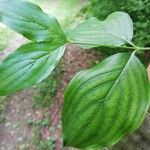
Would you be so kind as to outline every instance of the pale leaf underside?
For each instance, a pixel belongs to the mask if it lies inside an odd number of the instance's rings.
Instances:
[[[75,28],[67,31],[66,33],[68,37],[72,43],[75,43],[84,48],[90,48],[102,46],[118,46],[122,45],[126,43],[131,43],[131,40],[133,36],[133,24],[131,19],[128,14],[127,14],[123,12],[116,12],[111,14],[103,21],[101,21],[96,18],[91,18],[79,25]]]

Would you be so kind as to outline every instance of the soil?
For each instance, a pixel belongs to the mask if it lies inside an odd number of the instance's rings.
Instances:
[[[15,150],[19,149],[19,145],[24,143],[26,141],[30,141],[32,137],[32,130],[28,125],[26,121],[32,118],[33,112],[31,105],[32,98],[32,94],[33,90],[24,90],[24,91],[17,93],[8,97],[7,100],[8,102],[5,113],[6,120],[5,123],[0,124],[0,149],[3,150]],[[32,148],[30,144],[30,149],[32,150]]]

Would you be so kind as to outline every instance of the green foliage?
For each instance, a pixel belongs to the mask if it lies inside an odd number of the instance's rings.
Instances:
[[[50,41],[54,40],[58,42],[59,41],[62,43],[66,42],[65,41],[65,36],[63,31],[60,26],[55,17],[48,15],[43,12],[40,7],[31,3],[24,1],[20,2],[20,0],[10,0],[12,1],[7,0],[6,1],[2,1],[0,4],[0,21],[8,26],[17,32],[21,34],[27,38],[33,41],[39,42],[46,41]]]
[[[150,22],[148,18],[149,18],[150,12],[150,5],[149,0],[118,0],[120,1],[112,0],[89,0],[89,5],[82,11],[84,12],[86,11],[88,17],[94,16],[97,17],[102,20],[106,18],[109,14],[114,12],[117,11],[122,11],[126,12],[130,15],[134,22],[134,42],[138,44],[136,45],[146,46],[150,46],[150,29],[149,31]]]
[[[45,2],[48,2],[50,0],[29,0],[30,2],[38,4],[41,4]]]
[[[52,139],[48,139],[46,140],[40,141],[39,145],[37,149],[38,150],[54,150],[54,141]]]
[[[0,100],[0,114],[2,112],[5,107],[5,97],[2,97],[1,95]]]
[[[80,148],[98,148],[108,146],[114,144],[127,134],[132,133],[140,125],[143,120],[143,117],[146,113],[149,105],[150,95],[146,93],[150,93],[149,82],[147,77],[147,73],[145,68],[134,54],[122,53],[111,56],[100,63],[100,64],[93,68],[79,72],[72,80],[67,89],[65,93],[64,101],[64,105],[62,117],[64,138],[64,144],[68,146],[72,146]]]
[[[0,51],[4,50],[6,47],[10,38],[11,32],[8,28],[0,24]]]
[[[42,119],[38,120],[28,120],[28,124],[33,127],[34,131],[33,132],[32,140],[32,144],[34,144],[37,150],[53,150],[54,148],[54,140],[49,138],[47,139],[42,139],[41,136],[41,129],[45,127],[50,127],[51,123],[50,114],[48,113],[44,113],[44,115]]]
[[[51,43],[38,43],[40,44],[31,43],[24,45],[19,48],[2,62],[0,65],[0,70],[1,74],[0,79],[0,95],[10,94],[11,93],[24,88],[29,87],[35,84],[36,83],[38,83],[47,77],[53,70],[64,53],[64,46],[62,47],[61,48],[59,44],[52,42],[54,43],[49,42]]]
[[[50,106],[52,103],[54,99],[56,92],[57,87],[59,82],[58,79],[59,70],[57,68],[49,77],[42,82],[38,84],[37,83],[36,90],[37,92],[35,93],[34,98],[33,107],[43,107],[45,108],[50,107]]]
[[[53,140],[51,139],[42,139],[41,134],[41,130],[45,127],[50,127],[51,123],[50,112],[49,114],[48,110],[45,110],[44,114],[42,118],[37,120],[28,120],[28,124],[30,127],[31,125],[33,130],[32,141],[29,141],[33,143],[32,144],[36,146],[34,147],[38,150],[52,150],[47,148],[49,147],[48,146],[50,146],[51,149],[54,146]]]
[[[122,45],[126,43],[131,43],[131,41],[133,34],[133,25],[132,21],[128,15],[128,14],[121,12],[115,12],[108,16],[106,20],[102,21],[101,21],[96,18],[91,18],[84,22],[74,29],[70,30],[66,33],[72,43],[78,44],[80,46],[84,48],[90,48],[102,46],[118,46]]]
[[[40,129],[41,128],[37,127],[33,129],[35,130],[34,131],[32,139],[33,144],[38,145],[39,145],[41,139],[40,134]]]
[[[55,13],[59,21],[63,26],[64,27],[68,27],[69,25],[69,28],[72,24],[77,13],[81,11],[80,10],[82,7],[79,2],[81,0],[70,0],[66,2],[66,0],[60,0],[59,4]]]
[[[44,113],[44,117],[43,115],[42,119],[36,120],[28,120],[28,125],[29,125],[33,126],[37,128],[38,126],[38,128],[47,127],[45,126],[49,127],[51,124],[50,114],[48,113]]]
[[[1,84],[0,85],[0,95],[3,95],[17,91],[17,90],[25,88],[30,86],[43,80],[50,74],[57,64],[59,60],[62,56],[64,52],[64,46],[63,46],[66,42],[66,38],[64,33],[56,19],[52,16],[46,14],[42,11],[40,7],[29,2],[16,0],[10,1],[0,1],[0,21],[4,23],[19,33],[33,41],[39,42],[41,43],[30,43],[22,46],[13,53],[0,64],[0,70],[1,74],[0,79]],[[16,64],[13,67],[12,64]]]
[[[4,122],[5,121],[5,117],[3,113],[4,109],[5,111],[6,105],[6,98],[4,97],[0,97],[0,123]]]
[[[92,18],[84,22],[74,29],[68,30],[64,33],[66,29],[62,29],[55,17],[44,13],[39,6],[33,4],[25,1],[13,0],[7,0],[5,1],[0,1],[0,21],[32,41],[31,43],[23,45],[5,59],[0,65],[0,95],[6,95],[33,85],[40,82],[50,75],[60,60],[64,53],[66,44],[74,43],[84,48],[91,48],[101,46],[123,48],[132,51],[130,52],[117,54],[106,59],[96,67],[80,72],[73,78],[65,92],[65,100],[63,108],[62,120],[64,140],[64,145],[69,145],[79,148],[97,148],[111,145],[119,141],[122,137],[138,128],[142,121],[150,103],[150,86],[145,68],[136,56],[141,54],[145,51],[150,49],[137,46],[131,42],[133,31],[132,21],[127,13],[121,12],[116,12],[112,14],[104,21],[100,21],[96,18]],[[43,143],[39,142],[40,134],[40,128],[49,124],[49,119],[36,122],[38,130],[36,130],[37,136],[36,143],[46,149],[50,144],[48,140]],[[127,44],[130,46],[121,46]]]

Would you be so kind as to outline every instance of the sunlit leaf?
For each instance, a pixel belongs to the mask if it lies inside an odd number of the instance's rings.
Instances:
[[[43,12],[40,7],[36,5],[26,1],[14,0],[6,0],[4,1],[0,1],[0,21],[8,26],[17,32],[18,32],[27,38],[33,41],[39,42],[46,41],[50,41],[54,39],[56,39],[61,42],[64,41],[66,41],[65,35],[59,24],[56,19],[56,18]]]
[[[84,149],[85,148],[99,148],[112,145],[119,141],[121,138],[137,129],[143,120],[148,108],[150,100],[150,85],[148,80],[147,73],[145,68],[134,54],[129,54],[121,53],[112,56],[106,59],[101,63],[95,67],[80,72],[73,78],[65,92],[64,100],[64,104],[62,116],[62,120],[64,141],[64,146],[71,146]]]
[[[54,42],[55,43],[42,43],[38,44],[34,43],[30,43],[22,46],[19,48],[13,53],[8,56],[0,65],[0,95],[6,95],[24,88],[29,87],[41,81],[50,75],[50,74],[56,66],[59,61],[63,55],[64,53],[65,47]]]

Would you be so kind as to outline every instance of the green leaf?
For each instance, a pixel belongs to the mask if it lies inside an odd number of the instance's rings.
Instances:
[[[122,53],[111,56],[95,67],[79,72],[72,80],[69,85],[65,93],[64,100],[64,104],[62,116],[62,120],[64,140],[64,145],[69,146],[80,148],[99,148],[112,145],[119,141],[121,138],[137,129],[143,120],[148,108],[150,100],[150,85],[148,80],[147,73],[145,68],[134,54]]]
[[[27,38],[33,41],[39,42],[46,41],[50,41],[54,39],[60,40],[60,42],[65,41],[66,41],[66,38],[64,33],[56,19],[56,18],[43,12],[40,7],[36,5],[26,1],[14,0],[6,0],[4,1],[0,1],[0,21],[8,26],[17,32],[21,34]]]
[[[30,43],[22,46],[19,48],[13,53],[6,58],[0,65],[0,95],[4,95],[9,94],[24,88],[29,87],[41,81],[50,75],[50,74],[56,66],[59,61],[63,55],[65,50],[65,47],[55,42],[51,43],[42,43],[38,44],[34,43]]]
[[[130,19],[129,15],[123,12],[115,12],[108,16],[106,20],[102,21],[101,21],[96,18],[91,18],[86,21],[75,28],[68,31],[66,33],[71,42],[77,44],[83,48],[90,48],[102,46],[118,46],[122,45],[126,43],[131,43],[131,40],[133,36],[133,24],[131,19]]]

